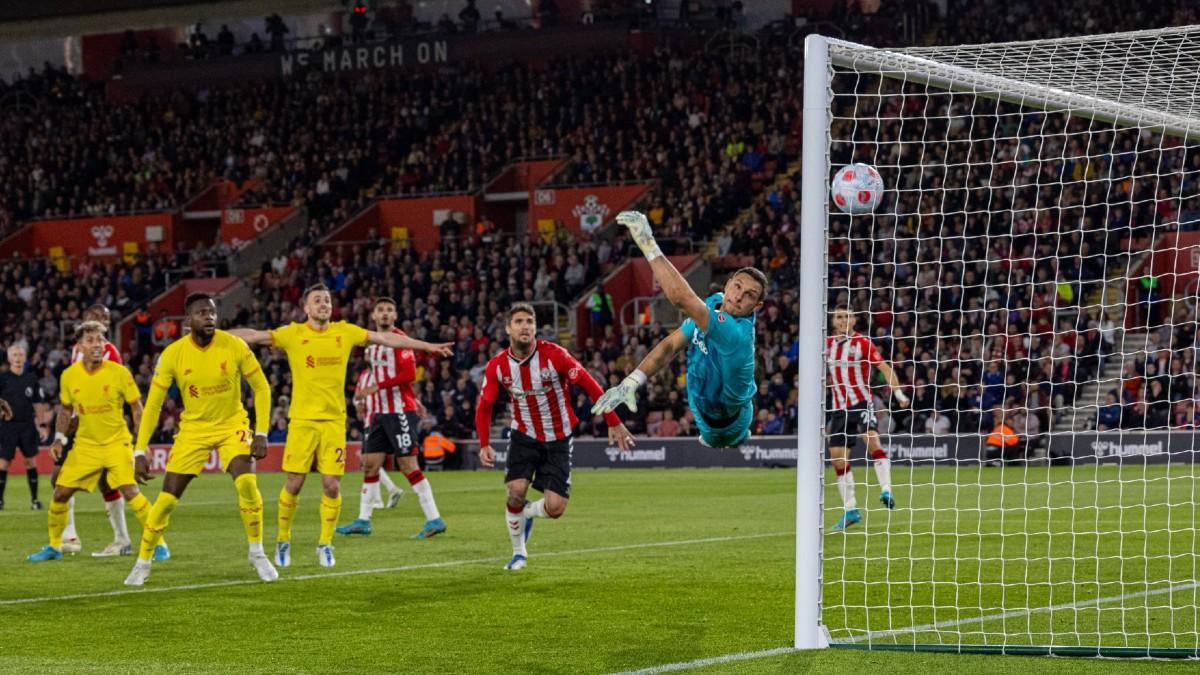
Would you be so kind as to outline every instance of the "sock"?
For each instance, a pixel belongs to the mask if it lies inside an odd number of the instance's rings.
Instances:
[[[283,488],[280,493],[278,503],[278,528],[277,541],[284,542],[290,542],[292,535],[292,528],[299,501],[298,495],[292,495]]]
[[[68,517],[66,526],[63,533],[63,538],[66,540],[77,540],[78,537],[75,526],[74,512],[75,498],[73,495],[68,502]]]
[[[148,563],[152,560],[155,547],[162,541],[163,535],[169,523],[171,514],[175,508],[179,499],[167,492],[161,492],[151,509],[144,528],[139,554],[139,559]]]
[[[61,551],[64,531],[69,510],[68,504],[55,501],[52,501],[49,508],[48,515],[49,545],[53,548]]]
[[[31,496],[31,501],[36,501],[38,497],[38,469],[34,466],[29,466],[26,470],[26,474]]]
[[[234,483],[237,492],[240,513],[247,539],[250,544],[261,544],[263,537],[263,524],[262,520],[263,508],[263,500],[257,484],[256,475],[252,473],[245,473],[235,478]]]
[[[389,494],[400,490],[384,469],[380,468],[378,475],[378,478],[384,490],[386,490]]]
[[[149,516],[152,506],[147,497],[140,493],[132,499],[127,501],[126,504],[130,510],[134,513],[135,517],[144,528]]]
[[[843,470],[839,472],[836,468],[838,489],[843,501],[845,510],[849,511],[857,508],[855,496],[855,486],[853,476],[848,466]]]
[[[8,471],[6,468],[4,471],[0,471],[0,500],[3,500],[7,482],[8,475]]]
[[[514,511],[511,507],[506,507],[506,524],[512,545],[514,555],[527,555],[524,537],[524,523],[523,508],[519,507]]]
[[[130,541],[125,514],[125,501],[119,492],[114,491],[104,493],[105,507],[109,521],[114,533],[115,539],[124,542]]]
[[[364,476],[364,480],[360,495],[360,509],[358,519],[371,521],[375,500],[380,499],[380,490],[381,476],[378,475],[370,477]]]
[[[871,454],[874,461],[874,469],[879,483],[883,492],[891,492],[890,460],[885,450],[881,449],[876,450]]]
[[[431,486],[420,470],[418,469],[406,475],[418,499],[427,521],[440,518],[440,514],[435,502]]]
[[[527,518],[544,518],[548,517],[545,508],[545,499],[543,498],[526,505],[523,511],[523,516]]]
[[[320,506],[320,534],[318,542],[319,545],[331,545],[333,534],[339,517],[342,503],[342,498],[340,494],[336,497],[331,498],[326,495],[322,495]]]

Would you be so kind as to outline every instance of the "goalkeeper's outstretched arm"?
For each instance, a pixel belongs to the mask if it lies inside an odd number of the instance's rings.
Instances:
[[[701,332],[707,332],[710,318],[710,311],[703,299],[698,296],[688,284],[682,275],[662,253],[654,237],[647,219],[642,213],[635,211],[625,211],[618,214],[616,221],[629,229],[632,237],[643,253],[650,266],[656,280],[662,288],[664,294],[671,303],[695,322]]]
[[[593,414],[609,413],[624,403],[629,410],[637,412],[636,391],[651,377],[663,368],[682,350],[687,347],[688,340],[681,330],[677,329],[650,351],[634,372],[627,376],[621,383],[605,392],[595,403],[592,409]]]

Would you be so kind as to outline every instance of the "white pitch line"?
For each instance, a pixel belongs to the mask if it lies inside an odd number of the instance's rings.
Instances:
[[[20,605],[122,596],[136,594],[228,587],[265,583],[256,579],[239,579],[233,580],[174,586],[116,590],[91,593],[0,600],[0,606]],[[788,536],[793,536],[793,531],[660,542],[655,542],[542,553],[532,556],[534,560],[543,558],[572,556],[645,549],[737,541]],[[279,581],[303,581],[363,575],[379,574],[502,562],[509,560],[507,556],[437,562],[391,567],[289,576],[281,576]]]
[[[904,634],[929,632],[966,625],[1053,612],[1084,608],[1128,600],[1137,599],[1200,588],[1200,580],[1178,585],[1155,589],[1050,606],[1015,610],[984,616],[958,620],[950,620],[898,629],[879,631],[845,639],[836,640],[837,643],[848,644],[872,641]]]
[[[799,651],[793,647],[782,647],[762,651],[738,653],[686,662],[680,662],[651,667],[634,671],[624,671],[614,675],[654,675],[662,673],[693,669],[747,660],[777,656]]]

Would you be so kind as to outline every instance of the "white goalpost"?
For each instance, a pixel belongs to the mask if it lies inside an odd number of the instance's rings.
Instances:
[[[1200,472],[1195,435],[1200,426],[1200,336],[1196,323],[1200,276],[1200,25],[1060,39],[946,47],[880,49],[815,35],[806,40],[803,104],[795,646],[1020,654],[1200,658]],[[881,439],[891,458],[896,509],[883,507],[861,443],[850,454],[863,521],[841,532],[829,531],[844,510],[827,461],[825,348],[833,305],[849,305],[862,332],[893,366],[913,403],[909,411],[895,405],[874,370],[872,383]],[[874,213],[852,216],[830,207],[830,178],[842,166],[859,162],[874,166],[884,178],[885,196]]]

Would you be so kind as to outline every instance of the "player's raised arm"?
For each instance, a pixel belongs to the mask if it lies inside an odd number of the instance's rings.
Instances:
[[[248,328],[235,328],[228,331],[232,335],[240,338],[248,344],[252,346],[271,346],[274,342],[270,331],[259,330]]]
[[[635,370],[616,386],[611,388],[596,400],[592,410],[593,414],[609,413],[624,403],[629,410],[637,412],[636,392],[648,379],[667,365],[681,351],[687,347],[688,339],[681,330],[677,329],[652,349]]]
[[[408,349],[433,353],[445,357],[453,356],[453,343],[431,343],[390,332],[368,331],[368,342],[397,349]]]
[[[672,304],[695,322],[703,333],[708,330],[710,311],[706,304],[692,289],[680,273],[662,253],[654,237],[647,219],[644,214],[636,211],[625,211],[618,214],[616,221],[629,229],[631,235],[649,263],[656,280],[662,288],[664,294]]]

